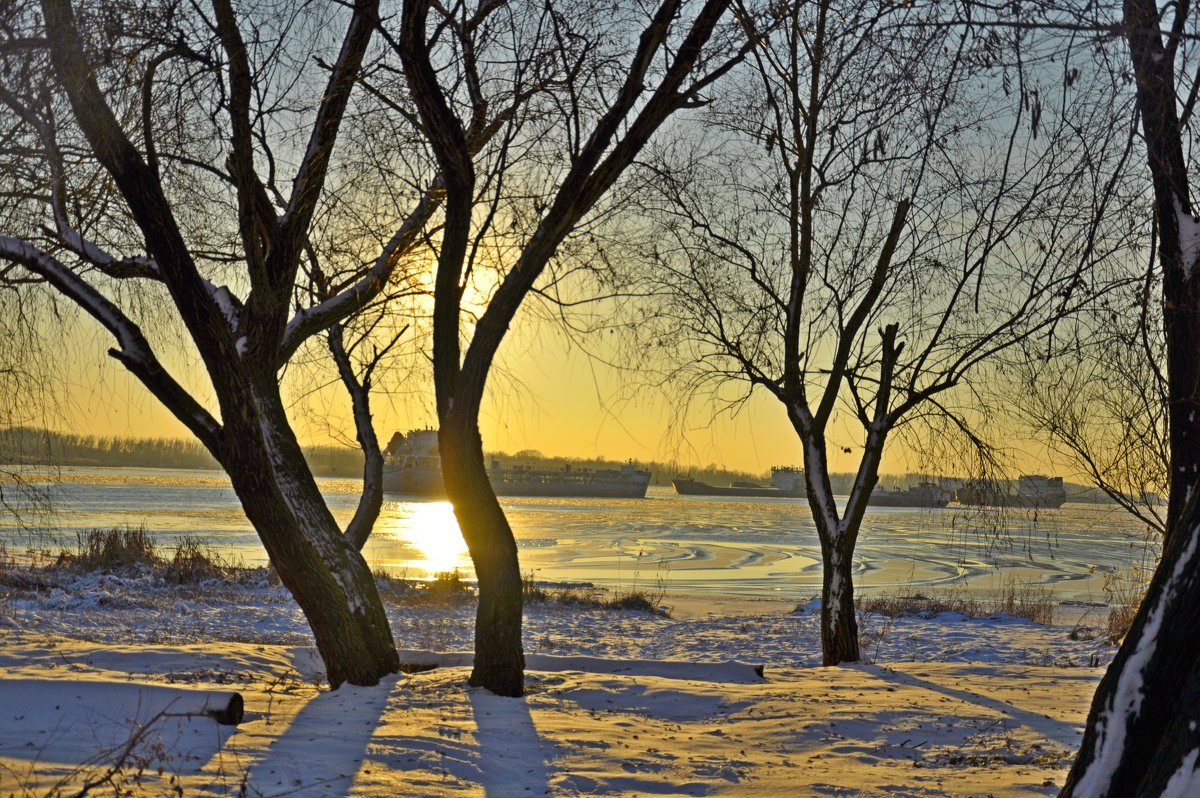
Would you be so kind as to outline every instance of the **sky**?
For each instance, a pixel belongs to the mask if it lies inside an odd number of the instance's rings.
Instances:
[[[703,398],[691,400],[647,387],[636,378],[593,360],[545,325],[529,324],[515,327],[500,352],[500,373],[492,376],[480,423],[486,450],[495,451],[538,450],[549,455],[644,460],[674,460],[699,466],[714,465],[761,474],[776,465],[799,465],[800,447],[779,403],[763,394],[750,399],[736,414],[722,413]],[[187,431],[105,352],[111,343],[92,321],[75,315],[72,332],[62,339],[62,377],[66,385],[45,423],[55,428],[93,434],[144,437],[186,437]],[[295,427],[303,443],[320,444],[354,441],[347,400],[340,389],[300,391],[323,380],[293,368],[288,375]],[[375,397],[376,431],[385,442],[393,432],[433,425],[432,388],[427,372],[418,372],[393,394]],[[842,472],[856,468],[861,432],[852,418],[833,419],[829,437],[832,470]],[[884,460],[884,472],[938,471],[939,467],[894,439]],[[1058,464],[1045,464],[1044,446],[1014,438],[1009,441],[1015,469],[1023,472],[1057,470]],[[203,390],[204,376],[182,351],[164,347],[161,354],[183,384]],[[303,94],[310,86],[287,83],[287,87]],[[317,28],[320,34],[335,30],[334,26]]]
[[[780,403],[763,393],[755,396],[734,414],[719,412],[703,397],[695,398],[685,412],[683,399],[592,358],[548,325],[535,322],[515,325],[501,349],[499,367],[490,380],[480,423],[485,450],[513,453],[530,449],[557,456],[669,461],[696,466],[714,465],[762,475],[775,465],[801,465],[800,447]],[[66,385],[41,423],[55,429],[102,436],[187,438],[189,432],[107,353],[110,341],[89,318],[67,315],[69,333],[62,340],[60,376]],[[318,384],[311,373],[294,371],[285,376],[294,426],[303,444],[353,443],[353,427],[344,391],[336,384],[302,396],[296,386]],[[384,442],[395,432],[434,426],[432,385],[426,372],[407,377],[393,395],[378,395],[372,400],[377,432]],[[1038,442],[1012,437],[1005,443],[1013,468],[1020,473],[1068,473],[1067,465],[1052,458]],[[860,451],[853,418],[835,417],[830,434],[830,459],[835,472],[854,471]],[[939,463],[909,449],[901,439],[893,438],[885,457],[883,473],[939,472]],[[189,388],[202,390],[205,383],[201,368],[175,348],[159,347],[169,369]]]

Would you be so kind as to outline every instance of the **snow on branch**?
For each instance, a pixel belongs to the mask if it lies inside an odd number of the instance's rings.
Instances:
[[[0,236],[0,257],[19,263],[32,272],[42,277],[57,290],[95,318],[113,334],[126,356],[133,359],[140,359],[147,356],[153,357],[136,325],[130,320],[107,298],[50,254],[18,238]]]
[[[236,333],[240,324],[243,307],[242,301],[226,286],[218,286],[207,280],[203,280],[203,284],[229,326],[231,332]]]
[[[139,277],[161,280],[162,276],[153,260],[147,257],[119,258],[108,252],[96,243],[85,238],[69,221],[64,196],[66,192],[66,176],[60,149],[54,132],[53,119],[48,100],[42,99],[46,109],[41,114],[12,92],[0,87],[0,102],[32,129],[41,141],[50,175],[50,204],[56,230],[47,232],[64,247],[113,278]]]
[[[73,253],[106,275],[115,279],[140,278],[162,281],[163,277],[155,261],[147,256],[119,257],[113,255],[94,242],[83,237],[67,220],[56,203],[54,209],[57,239],[64,248]]]
[[[408,252],[442,200],[444,193],[440,179],[423,194],[417,206],[384,247],[371,268],[346,289],[311,307],[299,310],[287,324],[280,348],[278,366],[285,364],[305,340],[354,314],[365,307],[384,290],[401,257]]]
[[[1186,280],[1190,281],[1197,261],[1200,257],[1200,218],[1187,212],[1179,198],[1176,195],[1173,199],[1179,234],[1179,242],[1181,254],[1181,267]]]

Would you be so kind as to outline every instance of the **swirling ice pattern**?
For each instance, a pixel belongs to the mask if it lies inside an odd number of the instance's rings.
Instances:
[[[644,500],[511,498],[502,501],[518,542],[523,571],[532,571],[539,580],[585,582],[608,587],[654,587],[661,582],[671,591],[802,599],[819,592],[821,569],[815,530],[804,501],[680,497],[667,488],[653,487]],[[1114,506],[1067,504],[1061,510],[997,515],[979,511],[873,508],[868,511],[853,562],[858,589],[915,592],[962,584],[974,588],[996,588],[1013,581],[1051,586],[1060,599],[1101,600],[1104,573],[1137,562],[1142,556],[1141,527]],[[186,534],[206,542],[223,555],[250,565],[264,563],[265,555],[225,477],[216,472],[72,468],[42,475],[55,509],[49,516],[0,517],[0,539],[11,553],[30,548],[51,550],[75,544],[77,533],[92,528],[144,525],[165,548]],[[471,563],[448,506],[387,498],[375,535],[363,553],[372,565],[416,577],[454,568],[470,575]],[[335,516],[344,524],[355,511],[357,483],[352,480],[320,480]]]

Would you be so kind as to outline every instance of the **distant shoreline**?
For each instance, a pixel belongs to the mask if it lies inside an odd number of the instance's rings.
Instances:
[[[0,463],[21,466],[222,470],[220,466],[198,442],[184,439],[98,437],[30,428],[0,428]],[[727,485],[737,481],[770,484],[770,476],[721,468],[713,463],[705,467],[680,464],[676,462],[638,461],[638,465],[652,471],[652,485],[670,486],[672,479],[682,476],[715,485]],[[362,478],[363,458],[359,449],[337,446],[303,447],[306,459],[315,476],[348,479]],[[568,465],[575,469],[621,468],[625,461],[602,458],[579,458],[548,456],[532,450],[515,453],[487,452],[484,458],[499,460],[505,464],[556,470]],[[1117,504],[1110,497],[1094,487],[1067,482],[1068,503]],[[901,488],[923,481],[938,481],[936,476],[920,474],[881,475],[880,487]],[[832,487],[836,495],[846,495],[856,475],[848,473],[831,474]]]

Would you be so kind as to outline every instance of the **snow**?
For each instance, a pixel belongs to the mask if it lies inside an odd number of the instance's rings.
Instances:
[[[1160,798],[1189,798],[1200,794],[1200,773],[1197,773],[1196,766],[1197,758],[1200,754],[1200,750],[1191,750],[1183,759],[1180,766],[1172,776],[1164,788]]]
[[[228,287],[224,285],[218,286],[207,280],[203,280],[203,284],[220,311],[231,331],[236,331],[239,325],[241,303]]]
[[[435,670],[391,677],[375,688],[343,687],[333,693],[319,686],[323,670],[302,617],[288,593],[257,575],[172,587],[148,571],[113,575],[58,573],[0,602],[0,794],[45,791],[101,774],[132,732],[163,707],[241,693],[246,717],[235,730],[201,715],[158,719],[135,748],[137,767],[124,769],[132,794],[163,794],[178,786],[188,795],[704,795],[1054,795],[1077,747],[1091,696],[1112,649],[1080,632],[1087,620],[1045,627],[1007,616],[973,619],[950,614],[896,618],[862,617],[864,652],[875,664],[820,668],[819,603],[795,614],[778,602],[669,596],[676,617],[532,603],[526,611],[527,697],[512,700],[467,687],[474,606],[386,604],[403,662],[439,663]]]
[[[1174,201],[1180,241],[1182,267],[1185,277],[1190,280],[1195,263],[1200,257],[1200,218],[1186,212],[1179,198],[1175,196]]]
[[[1134,649],[1121,668],[1109,702],[1098,715],[1095,723],[1096,735],[1094,758],[1078,781],[1077,795],[1107,796],[1111,778],[1118,768],[1124,748],[1127,728],[1140,711],[1143,697],[1144,671],[1154,654],[1164,614],[1187,568],[1193,566],[1192,560],[1200,540],[1200,530],[1192,530],[1191,536],[1172,573],[1147,616]]]

